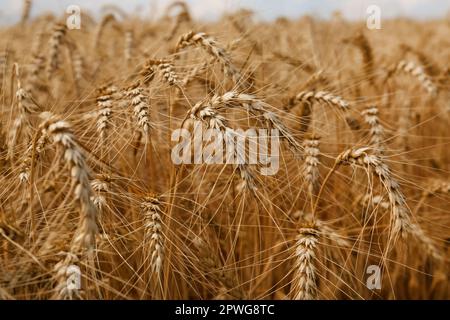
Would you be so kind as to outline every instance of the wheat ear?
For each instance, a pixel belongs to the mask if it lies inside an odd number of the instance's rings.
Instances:
[[[94,193],[94,196],[90,197],[93,203],[97,208],[99,213],[102,213],[107,204],[106,196],[110,191],[110,177],[107,175],[101,175],[95,179],[91,182],[91,186]]]
[[[84,63],[83,58],[78,48],[75,47],[71,49],[71,54],[73,73],[74,71],[74,77],[77,84],[79,86],[83,78],[84,68]]]
[[[396,70],[401,71],[409,74],[418,79],[421,84],[429,94],[433,96],[437,94],[437,88],[430,78],[425,72],[422,66],[417,65],[413,62],[403,60],[398,63]]]
[[[190,22],[191,18],[189,12],[184,9],[179,13],[177,14],[172,26],[169,31],[168,34],[165,38],[166,41],[169,41],[173,39],[180,27],[184,22]]]
[[[30,0],[23,0],[24,4],[22,10],[21,20],[21,24],[25,24],[28,21],[30,14],[32,3],[32,1]]]
[[[378,108],[375,106],[369,106],[361,113],[364,117],[364,121],[369,125],[370,129],[370,139],[369,143],[374,147],[375,151],[383,152],[383,137],[384,129],[380,122],[378,114]]]
[[[203,101],[198,103],[187,113],[190,119],[199,121],[205,124],[207,128],[219,130],[223,133],[225,137],[225,141],[232,141],[237,134],[232,128],[228,126],[227,120],[221,115],[217,111],[213,106],[213,104],[209,104],[208,101]],[[257,190],[254,177],[248,165],[244,163],[242,163],[235,166],[242,180],[244,189],[255,191]],[[236,147],[234,156],[238,159],[242,159],[242,155],[239,152]]]
[[[97,211],[95,206],[91,199],[93,194],[89,179],[89,171],[90,171],[81,148],[78,144],[72,130],[71,126],[65,121],[61,120],[56,116],[46,112],[40,116],[45,120],[39,125],[41,135],[47,135],[55,145],[61,147],[64,153],[64,159],[69,167],[72,178],[72,183],[74,187],[74,198],[80,202],[80,223],[76,234],[73,241],[73,244],[76,249],[83,247],[92,248],[95,243],[95,236],[98,232],[96,221]]]
[[[45,135],[41,135],[38,140],[34,149],[32,145],[28,147],[23,160],[20,167],[19,180],[22,183],[28,183],[30,178],[32,161],[33,159],[33,152],[35,152],[34,157],[35,155],[35,161],[38,160],[42,152],[43,151],[48,140],[48,137]]]
[[[49,40],[49,57],[47,67],[47,75],[49,79],[57,69],[58,70],[60,66],[60,48],[63,42],[63,40],[66,34],[66,25],[57,23],[53,28],[52,34]]]
[[[106,142],[107,132],[111,123],[111,117],[113,110],[114,93],[118,90],[113,86],[109,87],[100,89],[100,95],[96,99],[98,108],[97,125],[97,130],[100,134],[100,138],[104,144]]]
[[[151,128],[153,127],[150,120],[150,106],[148,97],[145,93],[145,89],[141,87],[139,82],[137,82],[127,90],[125,94],[130,100],[130,106],[132,109],[138,125],[142,131],[145,141],[147,141],[150,133]]]
[[[304,140],[304,151],[305,161],[302,169],[303,177],[306,183],[308,192],[312,198],[315,194],[318,183],[319,175],[319,171],[318,167],[320,163],[319,158],[320,152],[319,147],[320,141],[318,136],[313,135],[311,138]]]
[[[214,62],[215,58],[216,57],[212,57],[210,61],[206,61],[193,67],[189,69],[187,73],[182,80],[182,84],[184,88],[185,87],[192,81],[201,74],[207,70],[209,65],[210,65]],[[226,50],[230,50],[232,49],[239,44],[242,39],[243,38],[238,38],[227,45]]]
[[[418,59],[424,68],[427,74],[431,75],[432,76],[437,76],[440,72],[439,68],[435,63],[431,61],[429,57],[421,51],[410,46],[402,43],[401,47],[402,49],[415,55]]]
[[[13,66],[13,74],[17,79],[17,88],[15,96],[16,100],[16,104],[19,114],[13,122],[12,127],[9,132],[8,147],[8,158],[13,160],[14,154],[14,149],[16,145],[20,140],[23,135],[29,137],[30,133],[30,116],[38,111],[39,107],[34,100],[28,91],[22,87],[20,79],[19,65],[16,62]]]
[[[72,283],[74,279],[70,278],[74,271],[71,269],[77,268],[77,263],[79,262],[77,256],[69,252],[65,254],[65,258],[57,263],[54,268],[55,276],[54,275],[57,284],[55,288],[55,292],[52,298],[59,300],[66,300],[81,299],[80,291],[77,283]]]
[[[125,31],[124,36],[124,55],[125,61],[127,65],[130,65],[133,55],[133,46],[134,34],[132,30],[130,29],[129,29]]]
[[[211,246],[206,243],[206,241],[199,237],[195,237],[193,241],[194,246],[197,250],[197,257],[201,266],[205,273],[211,276],[223,286],[220,291],[219,295],[224,294],[236,299],[245,299],[245,294],[242,289],[238,285],[238,281],[232,272],[225,269],[218,255],[213,251]]]
[[[281,136],[288,144],[293,154],[297,156],[301,155],[303,151],[301,146],[290,131],[279,117],[273,112],[269,110],[270,105],[250,94],[241,93],[234,91],[229,91],[222,95],[218,95],[216,94],[208,100],[208,102],[212,108],[218,109],[226,107],[242,108],[249,114],[262,116],[263,118],[269,126],[278,130]]]
[[[293,298],[296,300],[313,300],[317,299],[316,267],[314,261],[316,258],[316,251],[318,244],[318,234],[316,229],[312,227],[302,227],[299,231],[296,243],[295,258],[295,273],[293,278],[291,287],[293,292]]]
[[[144,217],[145,239],[146,247],[148,249],[152,273],[154,271],[159,277],[162,268],[164,257],[164,235],[162,231],[163,227],[162,221],[163,213],[160,201],[154,197],[146,197],[141,204],[142,213]]]
[[[168,60],[161,59],[155,60],[156,59],[147,60],[141,72],[141,76],[143,77],[143,84],[147,84],[154,78],[155,68],[160,72],[161,78],[171,86],[180,85],[181,83],[177,74],[175,73],[173,64]]]
[[[349,103],[340,97],[329,92],[325,91],[302,91],[295,96],[295,101],[300,102],[305,102],[310,103],[316,101],[324,103],[338,107],[346,111],[349,107]]]
[[[239,83],[241,76],[238,70],[232,63],[226,50],[222,48],[216,40],[212,37],[203,32],[197,33],[190,31],[180,37],[175,50],[177,52],[186,47],[191,46],[198,46],[204,49],[211,55],[217,59],[222,65],[225,71],[226,75],[231,76],[235,83]]]
[[[392,210],[392,221],[393,223],[392,230],[394,237],[398,234],[401,234],[404,238],[411,230],[411,223],[404,196],[397,181],[393,178],[389,168],[378,155],[367,153],[372,149],[368,147],[348,149],[340,154],[336,160],[336,164],[359,164],[359,165],[371,167],[380,179],[387,191]]]
[[[405,199],[398,182],[393,178],[389,168],[383,161],[381,157],[375,154],[369,154],[370,147],[354,148],[345,151],[338,156],[336,160],[336,164],[357,164],[373,168],[373,170],[380,179],[387,192],[392,211],[391,222],[392,220],[392,236],[394,240],[400,234],[404,239],[409,234],[415,237],[431,256],[438,258],[440,256],[432,241],[422,230],[419,226],[411,221],[409,209],[407,207]]]
[[[369,80],[373,83],[374,83],[374,62],[373,51],[371,46],[367,38],[364,34],[365,33],[359,32],[350,42],[358,48],[362,54],[364,66],[364,71]]]

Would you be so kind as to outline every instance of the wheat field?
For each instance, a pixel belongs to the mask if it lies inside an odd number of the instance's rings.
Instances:
[[[21,23],[0,28],[1,183],[0,202],[0,299],[449,299],[450,185],[450,53],[450,19],[419,21],[401,18],[383,21],[382,30],[368,30],[364,21],[346,21],[338,12],[326,21],[306,15],[296,20],[280,18],[272,22],[259,22],[249,10],[241,10],[212,22],[196,21],[184,2],[173,2],[161,18],[140,18],[109,5],[99,19],[82,12],[82,29],[67,29],[65,16],[42,15],[30,18],[31,1],[25,1]],[[184,128],[192,133],[194,123],[226,133],[253,128],[276,129],[279,134],[279,167],[275,174],[261,175],[264,164],[173,163],[174,130]],[[372,270],[376,270],[379,282],[371,288]]]

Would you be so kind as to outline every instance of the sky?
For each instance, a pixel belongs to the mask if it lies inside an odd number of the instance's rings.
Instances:
[[[256,13],[256,17],[260,19],[269,20],[282,16],[293,18],[306,14],[310,14],[326,18],[335,10],[339,10],[348,19],[365,19],[367,6],[378,5],[381,9],[382,18],[387,18],[399,16],[403,16],[420,19],[437,18],[446,16],[450,10],[450,0],[186,0],[193,16],[199,19],[213,20],[225,12],[231,12],[239,8],[246,8],[251,9]],[[167,0],[33,0],[32,16],[49,10],[57,14],[63,14],[69,5],[78,5],[83,10],[99,14],[104,5],[113,4],[129,12],[133,12],[143,16],[162,12],[164,8],[173,1]],[[14,23],[19,20],[23,0],[0,0],[0,24]]]

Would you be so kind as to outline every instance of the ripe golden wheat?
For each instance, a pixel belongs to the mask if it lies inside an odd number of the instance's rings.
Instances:
[[[257,22],[248,10],[225,15],[215,22],[194,21],[186,4],[175,1],[160,19],[142,19],[113,8],[98,21],[83,12],[81,30],[68,30],[64,18],[50,15],[30,17],[32,1],[25,1],[21,23],[0,28],[0,102],[1,108],[0,165],[0,298],[12,299],[450,299],[449,275],[450,203],[449,98],[450,24],[443,20],[428,21],[386,20],[382,30],[366,30],[363,22],[349,22],[337,17],[329,22],[305,16],[296,20],[281,18],[269,23]],[[260,174],[266,164],[246,162],[249,145],[243,150],[234,150],[233,156],[243,161],[236,164],[205,163],[175,164],[171,159],[174,130],[184,128],[191,134],[199,124],[204,129],[215,129],[231,139],[239,138],[240,129],[278,129],[279,169],[273,176]],[[370,289],[366,284],[370,264],[381,267],[381,289]]]

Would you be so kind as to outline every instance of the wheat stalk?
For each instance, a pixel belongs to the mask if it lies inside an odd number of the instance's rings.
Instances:
[[[102,48],[101,39],[105,30],[106,26],[111,23],[113,24],[115,28],[119,28],[116,19],[113,14],[108,14],[104,16],[103,16],[101,21],[99,24],[95,33],[94,43],[93,44],[93,48],[95,48],[97,53],[99,53]]]

